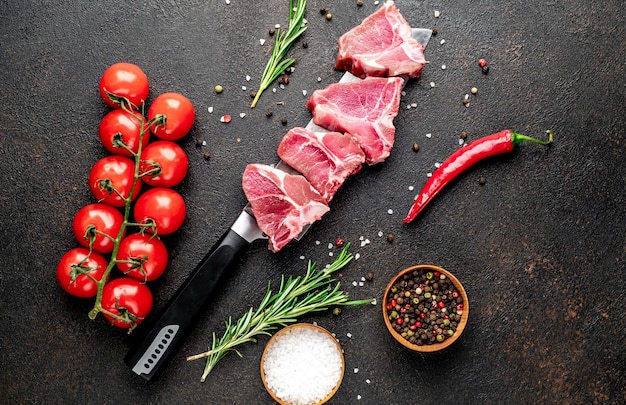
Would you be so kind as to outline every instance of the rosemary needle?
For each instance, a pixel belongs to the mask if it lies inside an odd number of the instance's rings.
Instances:
[[[219,338],[213,332],[211,348],[206,352],[188,357],[187,360],[195,360],[207,357],[205,368],[200,382],[203,382],[219,361],[231,351],[241,355],[234,347],[249,342],[256,342],[256,336],[261,335],[271,336],[271,332],[281,326],[296,322],[299,317],[308,313],[322,311],[333,305],[360,305],[373,302],[368,300],[349,301],[349,294],[339,290],[340,286],[339,282],[332,286],[335,281],[330,275],[347,265],[353,258],[352,254],[348,253],[348,243],[336,258],[332,264],[322,270],[316,270],[316,263],[309,261],[306,275],[286,278],[282,276],[279,290],[273,295],[269,285],[264,297],[256,310],[251,307],[245,314],[234,323],[230,317],[225,323],[226,327],[224,334]]]
[[[277,30],[274,46],[268,62],[264,70],[259,87],[252,102],[251,107],[255,107],[261,95],[278,76],[288,68],[295,63],[295,59],[286,57],[291,46],[296,40],[307,28],[304,18],[306,6],[306,0],[290,0],[290,11],[287,31]]]

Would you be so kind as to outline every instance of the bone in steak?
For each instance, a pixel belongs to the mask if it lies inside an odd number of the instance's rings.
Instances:
[[[422,69],[426,62],[424,55],[424,46],[412,38],[412,32],[409,24],[400,13],[393,1],[388,1],[378,10],[363,20],[361,24],[355,27],[340,37],[338,42],[339,46],[335,67],[342,70],[346,70],[359,77],[372,76],[384,77],[389,76],[407,76],[413,78],[419,77]]]
[[[282,139],[278,147],[278,156],[290,166],[305,176],[311,185],[321,194],[325,201],[329,202],[348,176],[358,172],[365,160],[364,152],[352,136],[336,132],[314,132],[308,129],[300,127],[295,127],[288,131]]]
[[[353,136],[366,154],[366,163],[370,165],[384,161],[389,155],[394,143],[395,129],[393,121],[398,112],[403,82],[403,78],[380,78],[368,77],[360,81],[332,83],[325,88],[314,91],[308,101],[307,106],[312,113],[314,123],[331,131],[337,131],[347,133]]]
[[[320,219],[329,209],[328,205],[320,195],[302,175],[292,175],[267,165],[257,164],[249,164],[244,171],[242,179],[243,190],[250,204],[259,228],[269,237],[269,249],[275,253],[300,234],[304,226]]]

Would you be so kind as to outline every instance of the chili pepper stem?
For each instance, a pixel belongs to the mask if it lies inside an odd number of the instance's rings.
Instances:
[[[546,142],[539,139],[525,135],[514,132],[511,132],[511,137],[512,137],[511,141],[513,144],[515,146],[524,141],[527,141],[542,145],[551,145],[553,141],[553,134],[551,130],[546,130],[547,135],[548,133],[549,138]]]

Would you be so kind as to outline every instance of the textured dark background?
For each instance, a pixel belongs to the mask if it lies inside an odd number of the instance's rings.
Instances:
[[[307,318],[338,334],[347,362],[346,376],[332,404],[466,403],[623,403],[626,399],[626,318],[624,314],[626,271],[625,91],[626,13],[624,1],[397,1],[399,8],[411,25],[439,29],[425,54],[430,62],[420,79],[409,83],[396,121],[397,137],[393,155],[383,164],[365,170],[349,180],[331,203],[331,211],[300,241],[273,255],[261,241],[248,250],[212,301],[211,307],[159,380],[149,383],[131,373],[122,361],[132,339],[103,320],[86,318],[92,302],[69,298],[55,282],[55,265],[64,252],[77,245],[71,233],[71,218],[80,207],[94,201],[87,187],[88,170],[105,152],[97,138],[97,125],[108,110],[96,94],[99,77],[108,66],[121,60],[141,65],[151,80],[151,99],[168,90],[186,94],[196,106],[197,119],[190,135],[180,143],[190,156],[190,175],[179,188],[189,206],[184,228],[166,240],[174,255],[165,277],[152,284],[157,309],[161,307],[246,204],[239,182],[246,163],[275,163],[277,144],[288,127],[305,125],[310,119],[302,90],[312,91],[338,80],[342,74],[333,70],[337,38],[377,8],[373,0],[358,8],[355,1],[308,1],[307,49],[299,42],[291,52],[299,61],[286,89],[264,94],[257,109],[249,109],[249,91],[256,87],[271,44],[268,28],[287,21],[288,1],[201,0],[117,1],[0,1],[0,237],[0,351],[0,401],[6,403],[272,403],[259,377],[259,361],[266,339],[241,347],[242,358],[229,354],[202,385],[199,381],[204,362],[186,362],[184,357],[204,351],[214,330],[221,334],[224,320],[258,304],[269,279],[276,283],[281,274],[303,274],[306,257],[324,264],[330,261],[328,243],[342,236],[361,257],[343,270],[343,287],[355,298],[380,297],[388,281],[398,270],[421,262],[449,268],[464,283],[471,301],[470,323],[460,341],[444,354],[426,357],[407,352],[387,335],[378,306],[345,309],[338,318],[329,313]],[[523,143],[515,153],[480,164],[456,181],[409,227],[400,221],[433,167],[458,148],[459,133],[467,131],[468,141],[507,128],[538,137],[551,128],[556,138],[552,148]],[[488,60],[491,72],[483,76],[476,62],[481,56]],[[351,286],[369,271],[375,279],[362,287]],[[474,85],[478,90],[467,109],[461,101]],[[329,22],[318,11],[327,5],[334,16]],[[234,116],[230,125],[218,122],[225,112]],[[211,89],[219,83],[225,92],[217,96]],[[415,141],[422,146],[417,154],[411,148]],[[361,248],[359,237],[372,241]]]

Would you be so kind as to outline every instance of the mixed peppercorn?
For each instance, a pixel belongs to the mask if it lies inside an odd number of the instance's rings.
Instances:
[[[412,344],[425,345],[440,343],[451,337],[455,334],[463,313],[464,307],[463,297],[448,277],[440,272],[427,269],[417,269],[405,274],[396,281],[385,298],[387,313],[390,322],[398,333]]]

